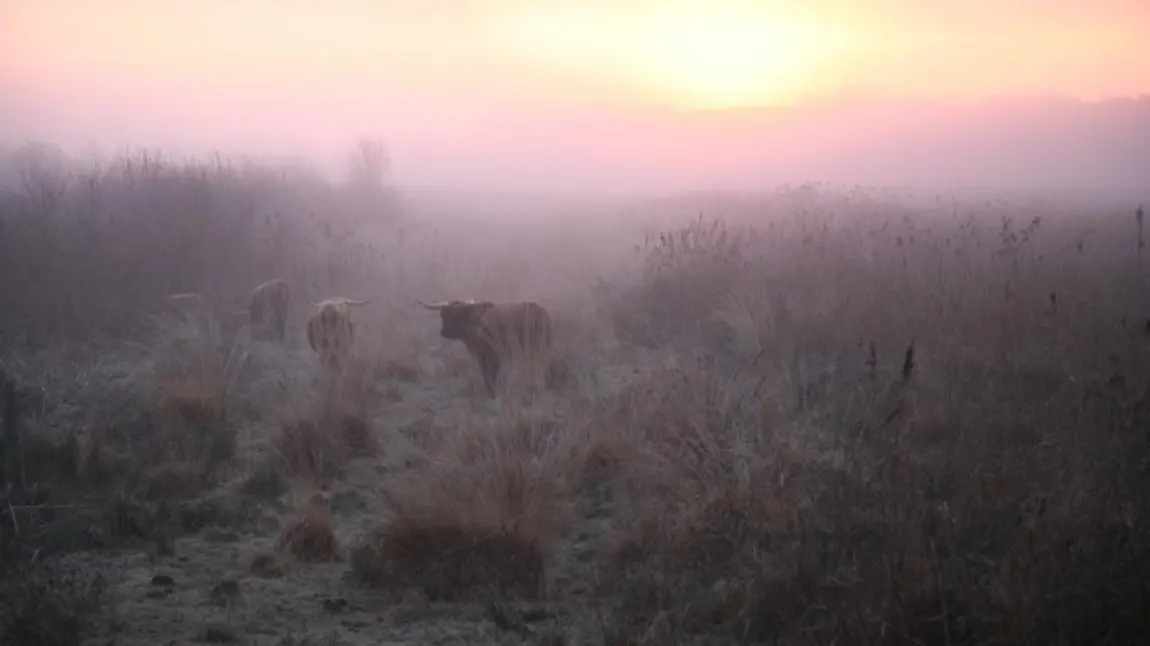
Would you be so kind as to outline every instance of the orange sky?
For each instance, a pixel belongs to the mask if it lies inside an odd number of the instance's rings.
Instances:
[[[640,103],[689,108],[791,102],[847,86],[864,86],[897,93],[990,93],[1044,91],[1092,98],[1150,91],[1150,3],[1143,0],[806,0],[795,2],[733,0],[0,0],[0,37],[4,76],[40,85],[91,84],[131,91],[232,90],[381,95],[420,105],[425,100],[532,101],[604,104]]]
[[[479,149],[490,142],[518,141],[525,150],[546,149],[560,142],[573,147],[611,146],[621,125],[595,142],[547,121],[548,116],[610,113],[653,122],[652,109],[696,109],[789,104],[846,91],[970,96],[1040,92],[1092,99],[1150,93],[1150,0],[528,0],[0,0],[0,96],[0,117],[10,136],[22,127],[35,136],[79,140],[96,131],[109,140],[165,147],[185,141],[241,142],[250,149],[330,150],[362,132],[383,133],[416,160],[418,145]]]

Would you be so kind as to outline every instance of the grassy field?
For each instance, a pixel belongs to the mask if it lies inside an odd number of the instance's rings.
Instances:
[[[408,204],[397,219],[306,174],[253,166],[184,164],[135,155],[58,184],[6,195],[0,214],[0,361],[18,403],[26,481],[0,497],[0,644],[226,644],[1134,644],[1150,640],[1150,371],[1150,288],[1136,205],[922,195],[809,185],[742,197],[682,197],[639,205],[619,216],[569,207],[499,219]],[[557,347],[545,380],[511,380],[496,399],[485,395],[477,366],[460,343],[439,338],[439,318],[413,301],[469,298],[539,301],[555,320]],[[309,301],[338,295],[372,300],[357,310],[356,359],[338,378],[325,374],[302,338]],[[277,276],[296,286],[286,346],[255,340],[231,318],[256,284]],[[156,315],[165,293],[202,292],[220,314],[206,325]]]

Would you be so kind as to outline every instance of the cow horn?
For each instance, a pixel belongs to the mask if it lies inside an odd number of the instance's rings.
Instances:
[[[347,304],[356,306],[368,304],[370,299],[361,300],[347,299],[345,297],[344,302]]]
[[[443,301],[438,303],[432,304],[425,303],[418,299],[415,299],[417,303],[418,303],[428,309],[435,310],[440,310],[445,308],[450,303],[447,301]]]

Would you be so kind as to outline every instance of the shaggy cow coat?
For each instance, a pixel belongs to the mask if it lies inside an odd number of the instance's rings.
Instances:
[[[490,395],[494,395],[502,369],[511,361],[546,361],[552,346],[552,325],[550,316],[546,309],[534,302],[505,303],[452,301],[435,304],[421,303],[424,307],[440,311],[442,321],[441,336],[446,339],[461,340],[479,364],[485,387]]]
[[[248,315],[249,324],[254,337],[257,333],[282,344],[286,337],[286,321],[291,298],[291,287],[287,281],[280,279],[273,279],[258,286],[253,290],[250,301]]]
[[[344,298],[332,298],[313,304],[313,310],[307,322],[307,340],[312,350],[319,354],[321,362],[326,368],[339,369],[350,353],[355,337],[355,324],[351,318],[350,306],[367,304],[367,301],[356,301]]]

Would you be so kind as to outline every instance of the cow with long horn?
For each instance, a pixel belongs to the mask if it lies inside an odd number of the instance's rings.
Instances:
[[[202,295],[194,292],[168,294],[164,299],[165,305],[169,312],[182,315],[197,315],[207,310],[207,304]]]
[[[259,285],[253,290],[250,300],[248,312],[248,321],[254,337],[256,335],[264,336],[280,343],[284,343],[286,336],[286,320],[292,294],[290,284],[282,279],[273,279]]]
[[[368,304],[369,300],[356,300],[345,298],[333,298],[318,302],[311,302],[313,309],[307,324],[307,340],[312,350],[318,353],[322,364],[327,368],[339,369],[349,354],[354,341],[356,326],[351,317],[350,307]]]
[[[446,339],[461,340],[469,351],[478,361],[485,387],[490,395],[494,396],[501,371],[511,361],[547,361],[552,346],[552,325],[550,316],[546,309],[535,302],[502,303],[470,301],[445,301],[432,304],[416,301],[421,305],[431,310],[439,311],[442,319],[441,336]]]

